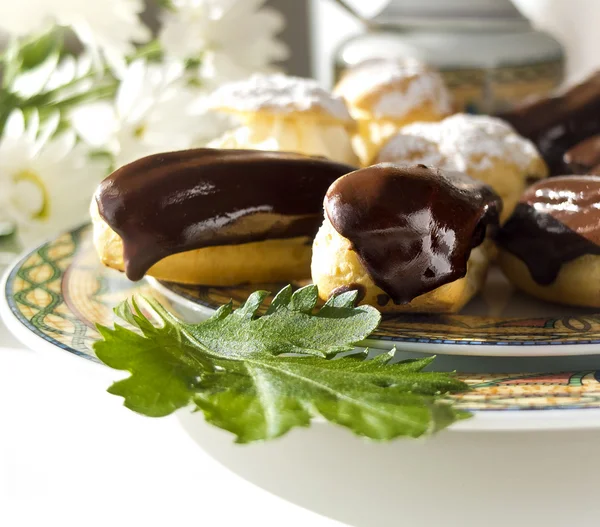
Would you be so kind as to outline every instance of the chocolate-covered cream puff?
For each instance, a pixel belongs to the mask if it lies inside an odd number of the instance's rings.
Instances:
[[[329,189],[324,201],[325,219],[313,243],[312,276],[322,298],[328,298],[332,293],[350,289],[357,289],[362,302],[378,306],[383,312],[457,312],[483,286],[489,261],[485,241],[487,232],[497,226],[501,201],[490,187],[461,173],[445,171],[424,166],[403,167],[391,164],[380,164],[350,173],[337,180]]]
[[[419,163],[435,166],[448,170],[460,171],[491,186],[502,199],[504,204],[502,221],[510,215],[529,180],[544,178],[547,174],[547,168],[532,142],[520,136],[505,122],[497,118],[464,114],[456,114],[439,122],[433,123],[417,123],[404,127],[384,145],[376,159],[377,162],[391,162],[409,165]]]
[[[538,183],[528,189],[522,197],[512,216],[499,233],[497,241],[500,248],[499,262],[504,273],[515,285],[532,295],[545,300],[572,305],[600,307],[600,176],[566,176],[551,178]]]
[[[351,137],[356,125],[341,97],[336,97],[322,88],[314,80],[275,74],[271,75],[257,74],[247,79],[222,85],[211,96],[209,106],[217,111],[232,115],[241,122],[240,126],[228,132],[211,142],[209,146],[217,148],[251,149],[294,152],[314,156],[322,156],[344,163],[357,164],[358,160],[351,143]]]
[[[499,116],[507,121],[522,135],[530,139],[535,143],[549,167],[552,175],[588,172],[580,167],[574,168],[566,154],[574,147],[587,139],[600,133],[600,70],[583,82],[566,90],[561,94],[524,104]],[[600,148],[600,144],[596,141],[595,146]],[[600,158],[600,149],[596,155]],[[593,145],[587,144],[588,149]]]
[[[197,149],[148,156],[118,169],[101,183],[91,204],[95,246],[104,264],[124,272],[132,280],[139,280],[146,274],[162,280],[184,283],[227,286],[250,282],[273,282],[307,278],[310,273],[311,243],[321,223],[323,198],[330,184],[354,168],[336,162],[289,153],[231,150]]]
[[[573,147],[566,151],[563,157],[563,161],[569,172],[575,174],[600,175],[600,133],[586,139],[577,144]]]
[[[403,126],[415,122],[438,121],[449,115],[452,111],[451,97],[440,74],[417,60],[370,59],[354,66],[346,71],[333,91],[345,99],[353,116],[357,120],[359,133],[355,139],[355,148],[364,165],[370,164],[383,143]]]

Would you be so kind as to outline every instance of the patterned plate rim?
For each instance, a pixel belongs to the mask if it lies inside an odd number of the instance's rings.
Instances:
[[[579,408],[573,409],[523,410],[515,411],[497,410],[473,411],[474,417],[468,420],[456,423],[449,428],[448,432],[483,433],[544,431],[548,432],[566,430],[584,430],[600,428],[600,409],[594,408]],[[0,317],[9,329],[24,346],[31,349],[41,348],[50,352],[66,351],[70,353],[60,355],[76,358],[82,357],[88,360],[78,362],[83,364],[88,363],[94,367],[102,366],[100,362],[33,329],[14,314],[10,306],[5,292],[8,285],[11,268],[4,275],[0,281],[0,289],[3,293],[0,299]],[[183,409],[178,412],[183,413],[187,409]],[[315,424],[319,424],[320,420],[316,420]]]
[[[448,355],[506,357],[547,357],[600,355],[600,340],[592,339],[573,342],[567,339],[559,340],[514,340],[485,342],[485,340],[466,339],[456,340],[448,338],[433,338],[399,337],[384,335],[373,335],[365,343],[370,347],[380,349],[389,349],[395,346],[398,350]],[[8,289],[12,284],[18,271],[28,258],[60,237],[55,237],[31,249],[23,252],[9,269],[6,283],[1,290],[9,305],[10,309],[19,320],[32,331],[38,331],[19,310],[8,293]],[[215,308],[215,304],[204,302],[200,299],[187,297],[152,278],[146,278],[147,282],[170,300],[209,315]],[[89,227],[85,224],[67,234],[79,233]],[[46,335],[40,336],[47,341],[52,338]],[[86,355],[74,349],[75,354]],[[506,316],[507,321],[512,319]]]
[[[600,340],[594,339],[578,341],[561,340],[557,341],[521,340],[488,342],[477,340],[462,340],[380,336],[375,335],[365,341],[369,346],[378,349],[389,349],[394,346],[400,350],[425,352],[432,353],[431,344],[436,346],[436,352],[446,355],[507,357],[534,357],[538,356],[551,357],[567,356],[600,355]],[[175,291],[166,284],[152,277],[146,277],[147,282],[155,289],[171,301],[185,307],[205,314],[209,314],[215,311],[214,304],[194,297],[183,292]]]
[[[0,280],[0,318],[19,341],[26,345],[27,337],[28,333],[38,338],[41,343],[48,344],[52,347],[57,347],[74,355],[91,361],[98,364],[102,364],[100,360],[84,353],[55,339],[37,328],[18,310],[14,299],[9,293],[9,289],[14,281],[17,273],[30,256],[52,240],[52,239],[21,253],[17,258],[14,263],[9,266],[3,274]],[[28,331],[22,333],[11,324],[12,321],[16,321]],[[79,229],[73,229],[73,232]]]
[[[394,347],[401,351],[407,351],[427,353],[433,352],[445,355],[466,356],[515,357],[552,357],[569,356],[600,355],[600,341],[595,341],[575,343],[542,341],[535,342],[529,341],[521,341],[504,345],[474,341],[463,341],[424,339],[375,337],[367,339],[363,342],[368,347],[377,349],[388,350]],[[212,314],[215,310],[211,304],[177,293],[155,278],[150,277],[146,279],[149,284],[168,299],[189,309],[195,310],[204,314]],[[431,349],[432,344],[436,346],[435,350]],[[518,347],[518,354],[514,351]]]
[[[481,432],[544,430],[548,431],[572,429],[591,429],[600,428],[600,408],[570,408],[556,409],[543,409],[508,411],[504,409],[487,409],[483,411],[474,410],[475,418],[455,424],[451,429],[456,431]],[[18,271],[27,259],[43,245],[25,252],[15,260],[14,264],[6,270],[0,280],[0,317],[17,339],[30,349],[41,349],[55,352],[59,350],[69,352],[60,356],[82,357],[88,359],[92,363],[101,364],[98,360],[54,339],[31,324],[17,309],[7,292]]]

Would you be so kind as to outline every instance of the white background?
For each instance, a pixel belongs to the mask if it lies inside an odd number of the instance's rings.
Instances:
[[[117,375],[106,368],[77,358],[41,354],[5,347],[16,343],[0,328],[0,527],[59,526],[63,527],[124,526],[196,526],[262,525],[270,527],[286,525],[334,526],[338,524],[271,495],[228,471],[207,455],[185,434],[175,418],[155,419],[141,417],[123,408],[119,399],[104,392]]]
[[[516,0],[515,1],[539,29],[550,32],[564,44],[568,56],[568,82],[575,82],[600,67],[600,0]],[[330,85],[332,74],[333,53],[337,46],[346,39],[360,31],[360,25],[330,0],[311,0],[313,28],[313,68],[316,76],[326,85]],[[349,2],[360,7],[365,11],[383,4],[386,0],[349,0]]]

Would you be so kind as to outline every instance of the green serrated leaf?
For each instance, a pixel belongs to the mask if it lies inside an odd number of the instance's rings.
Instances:
[[[269,295],[269,291],[256,291],[250,295],[246,302],[239,308],[235,312],[235,316],[236,316],[242,319],[249,320],[253,318],[256,314],[261,305],[265,298]]]
[[[212,317],[200,325],[188,327],[189,332],[219,354],[223,356],[234,357],[249,353],[264,352],[276,355],[288,353],[325,356],[354,349],[354,344],[367,337],[379,325],[380,315],[376,309],[370,306],[362,306],[355,308],[337,308],[327,313],[310,314],[316,302],[315,295],[318,293],[313,285],[299,290],[290,297],[285,288],[276,295],[278,299],[276,310],[256,319],[252,318],[266,295],[265,291],[252,294],[244,306],[235,311],[231,317],[221,318]]]
[[[279,309],[287,307],[290,304],[293,290],[291,285],[287,285],[278,292],[273,299],[268,309],[266,314],[269,315],[273,313]]]
[[[354,291],[348,291],[338,295],[331,296],[327,301],[324,307],[326,312],[328,310],[326,308],[333,308],[337,307],[342,308],[351,308],[355,306],[356,299],[358,295],[358,291],[352,290]]]
[[[309,314],[313,311],[318,301],[318,290],[316,286],[312,285],[308,285],[295,291],[292,295],[289,305],[289,308],[293,311]]]
[[[124,398],[126,407],[148,416],[163,416],[189,404],[201,410],[209,422],[233,433],[239,443],[274,439],[296,427],[307,426],[316,415],[350,429],[356,434],[378,440],[386,440],[401,436],[414,437],[440,429],[465,416],[449,405],[442,395],[467,389],[466,385],[450,374],[421,372],[433,359],[394,362],[395,350],[368,360],[366,352],[330,360],[325,358],[333,353],[350,350],[374,330],[381,317],[371,306],[351,307],[351,295],[330,303],[313,315],[316,287],[310,286],[293,293],[288,286],[278,293],[266,315],[257,318],[256,313],[268,293],[259,291],[250,296],[242,307],[234,311],[230,304],[223,306],[209,319],[199,324],[187,324],[177,319],[154,300],[147,300],[149,315],[161,323],[153,324],[135,299],[116,308],[116,314],[135,328],[131,329],[116,325],[114,329],[99,327],[102,339],[95,344],[96,355],[110,367],[131,372],[131,376],[114,384],[108,391]]]
[[[117,305],[114,309],[115,314],[120,318],[125,321],[134,326],[138,326],[135,319],[129,302],[125,301]]]

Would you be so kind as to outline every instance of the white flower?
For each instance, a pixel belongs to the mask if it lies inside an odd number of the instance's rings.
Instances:
[[[20,73],[15,79],[10,87],[10,91],[18,95],[22,98],[27,99],[39,94],[61,88],[59,96],[63,99],[87,92],[93,85],[95,81],[90,75],[92,67],[92,58],[87,54],[83,54],[76,58],[69,55],[58,62],[58,54],[53,54],[41,64],[30,70]]]
[[[0,29],[10,35],[21,37],[40,31],[49,25],[48,8],[48,0],[23,0],[14,2],[5,0],[0,3]]]
[[[48,236],[83,223],[87,217],[89,202],[96,186],[106,173],[106,163],[89,160],[88,149],[82,144],[77,144],[74,132],[65,132],[53,138],[58,124],[58,114],[52,117],[41,127],[36,113],[32,115],[26,128],[22,111],[16,110],[9,116],[0,145],[0,209],[1,219],[17,225],[17,233],[22,243],[26,244],[42,240]]]
[[[175,10],[165,14],[159,38],[166,53],[179,59],[201,59],[199,74],[201,78],[208,80],[214,85],[227,81],[240,79],[258,71],[267,71],[272,62],[285,59],[289,53],[286,46],[274,37],[284,27],[284,19],[280,13],[268,7],[262,7],[266,0],[173,0]]]
[[[109,65],[120,75],[125,69],[125,62],[124,57],[134,51],[133,42],[144,43],[150,39],[151,35],[150,30],[141,21],[139,14],[145,9],[143,0],[64,0],[48,2],[51,5],[51,12],[55,13],[56,19],[59,25],[71,27],[82,42],[93,54],[95,50],[101,50]]]
[[[144,9],[143,0],[31,0],[5,1],[0,2],[0,28],[12,36],[20,37],[48,29],[54,24],[72,28],[82,42],[96,58],[102,53],[109,65],[119,74],[125,67],[124,57],[134,51],[133,42],[147,42],[150,38],[150,30],[141,22],[139,15]]]
[[[73,83],[86,77],[85,82],[78,82],[76,88],[64,90],[61,92],[63,96],[69,96],[74,95],[88,91],[94,85],[94,80],[88,76],[92,68],[92,57],[87,54],[83,54],[77,57],[67,56],[58,64],[49,77],[44,89],[49,91],[64,87]]]
[[[95,147],[104,148],[114,155],[116,167],[144,156],[164,151],[190,148],[215,137],[224,131],[223,124],[207,112],[200,92],[188,86],[183,67],[179,62],[162,65],[148,64],[139,59],[130,65],[119,87],[115,103],[103,102],[85,105],[74,110],[71,116],[74,127],[84,140]]]

